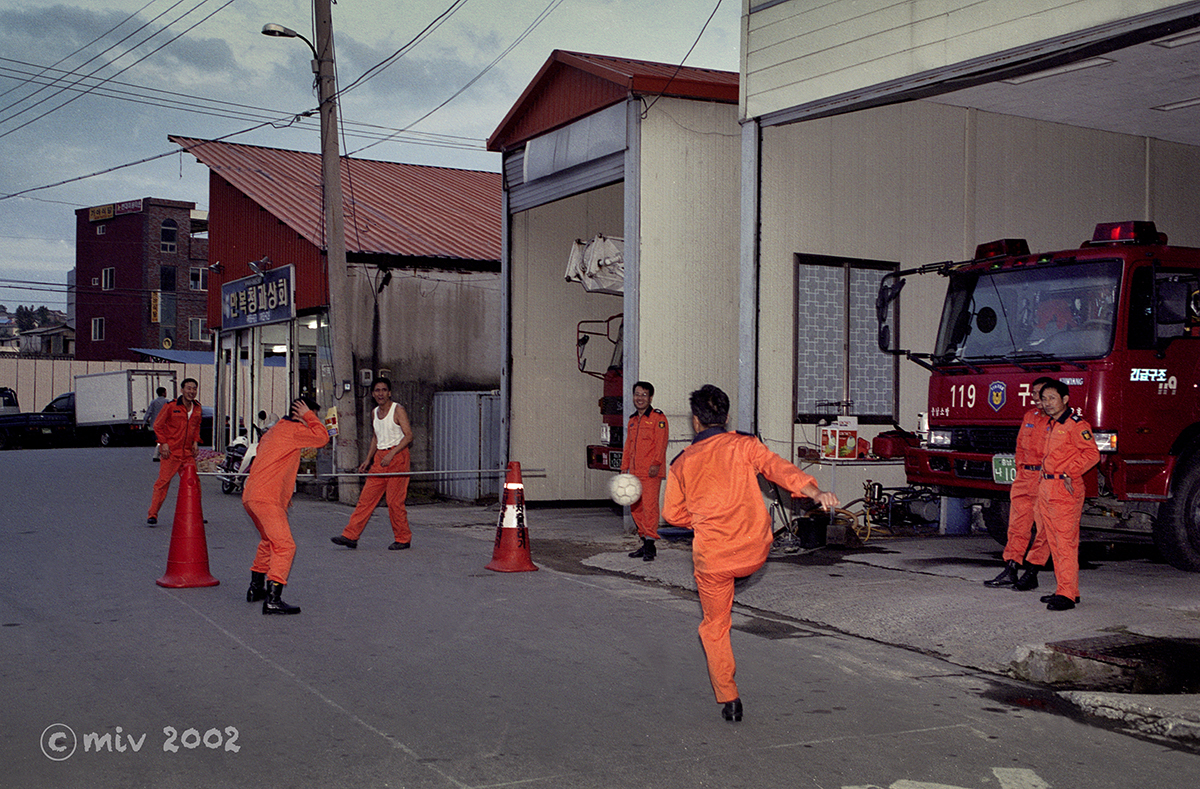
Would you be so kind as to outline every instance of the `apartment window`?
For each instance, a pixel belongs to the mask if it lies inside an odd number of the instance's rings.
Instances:
[[[107,226],[103,224],[96,226],[96,235],[105,235]]]
[[[208,271],[207,267],[192,267],[190,270],[190,283],[192,291],[208,291]]]
[[[160,234],[161,242],[161,251],[167,253],[175,253],[177,250],[177,223],[173,220],[168,219],[163,221]]]
[[[172,266],[162,266],[160,269],[160,290],[167,293],[173,293],[176,289],[176,269]]]
[[[102,270],[101,286],[103,290],[111,290],[115,288],[115,267],[109,267]]]
[[[195,342],[210,342],[210,337],[207,328],[205,318],[191,318],[189,321],[189,340]]]
[[[898,269],[897,263],[814,255],[796,255],[795,396],[796,422],[811,422],[837,415],[853,415],[866,424],[890,424],[896,419],[898,410],[898,358],[879,350],[875,306],[879,283],[884,275]]]
[[[91,322],[91,337],[92,341],[103,341],[105,338],[105,319],[101,317],[93,318]]]

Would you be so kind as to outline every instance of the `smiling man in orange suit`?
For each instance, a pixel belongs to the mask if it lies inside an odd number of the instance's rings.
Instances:
[[[639,479],[642,489],[641,498],[631,505],[631,514],[642,542],[638,549],[628,555],[632,558],[640,557],[645,561],[653,561],[656,556],[656,542],[658,538],[659,494],[661,483],[666,475],[665,455],[669,433],[668,421],[661,410],[652,408],[654,388],[650,382],[639,381],[633,385],[632,396],[635,412],[630,416],[626,431],[621,471],[631,473]]]
[[[161,407],[155,420],[154,427],[160,461],[160,473],[154,485],[146,523],[150,526],[156,525],[158,512],[167,495],[171,481],[186,463],[195,463],[200,437],[202,414],[201,404],[197,401],[198,383],[194,378],[185,378],[181,385],[181,394],[176,400]]]
[[[1037,509],[1037,524],[1046,529],[1057,587],[1055,593],[1042,599],[1050,611],[1060,611],[1074,608],[1079,599],[1078,560],[1081,515],[1085,496],[1083,475],[1098,463],[1100,456],[1089,423],[1069,408],[1069,386],[1061,381],[1052,380],[1043,387],[1041,397],[1043,408],[1049,420],[1042,469],[1042,481],[1038,488]]]
[[[759,473],[795,495],[811,498],[828,511],[840,504],[836,494],[821,491],[812,477],[768,449],[755,436],[727,431],[729,397],[716,386],[706,385],[690,395],[693,429],[696,434],[692,444],[671,461],[663,513],[666,522],[693,530],[693,564],[703,615],[699,629],[714,693],[727,721],[740,721],[744,710],[734,677],[736,668],[730,641],[731,615],[735,580],[749,576],[764,565],[773,541],[770,519],[756,478]]]

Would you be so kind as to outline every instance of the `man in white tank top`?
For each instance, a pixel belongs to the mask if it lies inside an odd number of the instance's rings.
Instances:
[[[406,410],[391,400],[391,381],[385,377],[376,377],[372,383],[372,395],[376,405],[372,410],[374,433],[366,459],[358,468],[359,473],[366,472],[371,475],[402,474],[410,470],[410,446],[413,436]],[[410,478],[406,474],[399,476],[366,476],[357,504],[348,524],[341,534],[330,538],[333,543],[356,550],[358,540],[380,499],[386,494],[388,512],[395,541],[389,546],[389,550],[402,550],[410,547],[411,537],[405,503]]]

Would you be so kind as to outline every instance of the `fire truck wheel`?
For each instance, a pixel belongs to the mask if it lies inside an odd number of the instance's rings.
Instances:
[[[1153,532],[1155,546],[1169,564],[1180,570],[1200,572],[1200,455],[1186,462],[1174,489],[1174,495],[1160,506]]]
[[[990,536],[1002,545],[1006,545],[1010,507],[1010,502],[1006,499],[995,499],[981,509],[984,524]]]

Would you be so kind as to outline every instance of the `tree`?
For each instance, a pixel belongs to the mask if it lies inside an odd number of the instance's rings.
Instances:
[[[54,317],[50,310],[44,305],[40,305],[34,312],[34,314],[38,327],[46,327],[54,322]]]
[[[16,326],[19,331],[28,331],[36,327],[37,323],[34,311],[28,307],[21,305],[17,307],[15,315]]]

